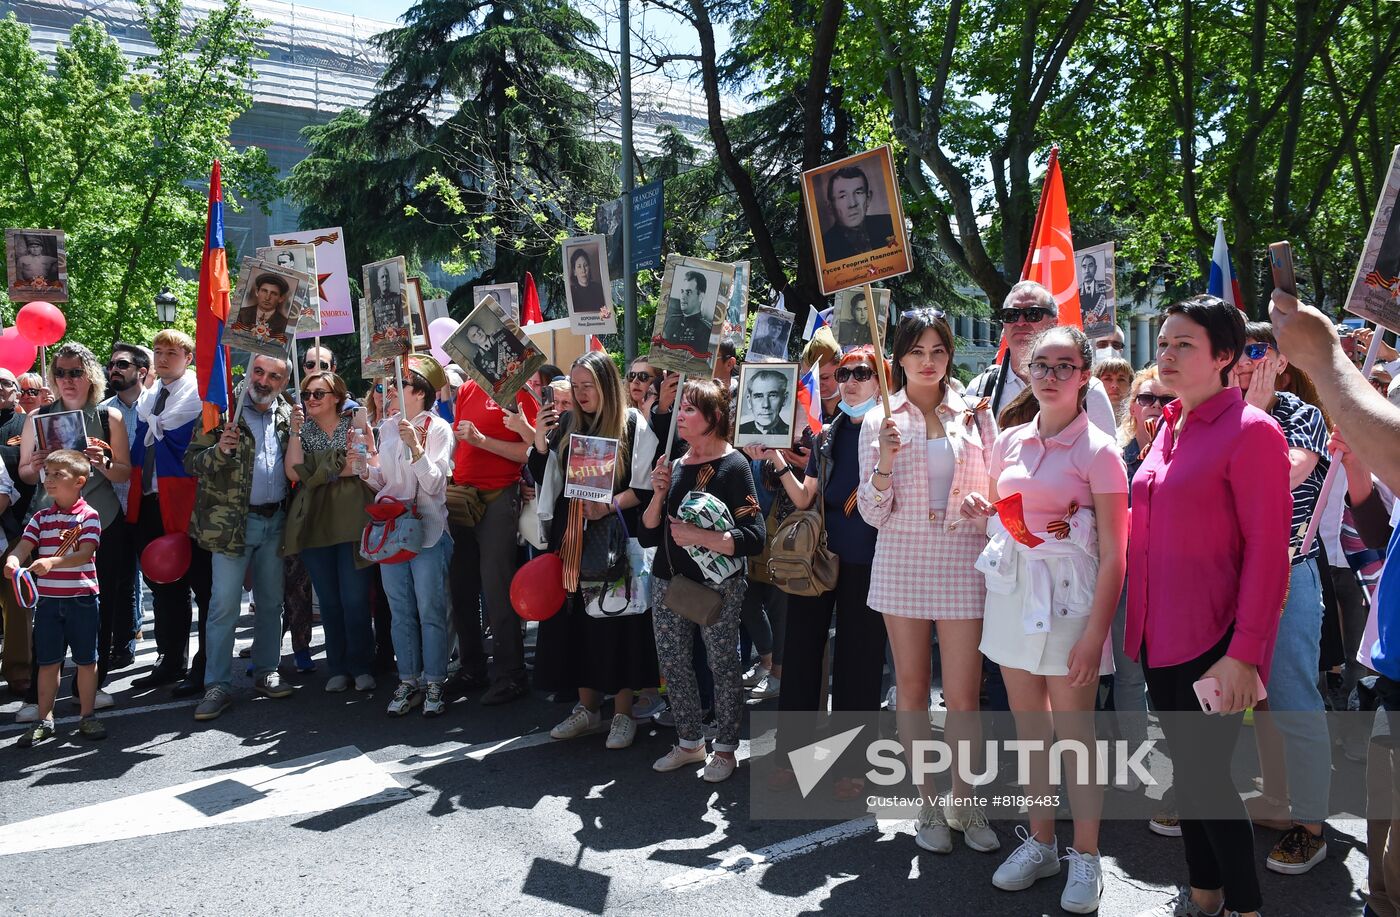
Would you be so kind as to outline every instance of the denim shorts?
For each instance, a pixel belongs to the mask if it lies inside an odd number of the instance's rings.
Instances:
[[[34,612],[33,634],[37,665],[45,666],[63,663],[66,648],[70,649],[74,664],[80,666],[97,663],[97,648],[99,632],[99,601],[96,595],[65,598],[40,597]]]

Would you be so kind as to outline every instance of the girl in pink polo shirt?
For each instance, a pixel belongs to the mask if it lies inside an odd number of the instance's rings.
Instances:
[[[1095,746],[1092,713],[1100,675],[1112,672],[1112,654],[1107,640],[1124,578],[1128,513],[1126,472],[1114,438],[1091,424],[1083,406],[1091,372],[1091,343],[1077,327],[1060,326],[1042,333],[1034,342],[1028,367],[1031,385],[1017,400],[1035,397],[1039,410],[1032,421],[1000,433],[990,458],[991,494],[968,496],[962,510],[970,517],[997,515],[992,502],[1020,497],[1025,529],[1014,539],[998,517],[989,522],[990,541],[978,562],[988,589],[980,651],[1001,667],[1020,740],[1040,740],[1047,749],[1055,739]],[[1066,858],[1070,870],[1060,906],[1073,914],[1097,911],[1103,887],[1098,844],[1102,787],[1071,783],[1066,787],[1074,815],[1074,840]],[[1055,805],[1030,807],[1030,831],[1017,828],[1023,842],[994,873],[993,885],[1007,891],[1022,890],[1062,869],[1055,833]],[[1026,793],[1042,798],[1051,795],[1048,755],[1031,755]]]

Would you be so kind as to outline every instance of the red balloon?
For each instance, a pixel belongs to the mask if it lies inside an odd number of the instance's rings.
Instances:
[[[140,561],[141,573],[152,582],[164,584],[172,583],[180,579],[187,571],[191,560],[191,541],[186,533],[174,532],[162,536],[149,543],[141,555]]]
[[[30,371],[36,362],[37,354],[36,346],[22,337],[16,327],[9,327],[0,332],[0,367],[9,370],[17,376]]]
[[[53,304],[42,301],[34,301],[25,305],[19,311],[15,322],[21,336],[37,346],[49,346],[61,340],[66,330],[66,318],[61,310]]]
[[[563,587],[563,566],[558,554],[548,553],[536,557],[520,567],[511,584],[510,593],[512,605],[519,616],[524,620],[541,621],[549,619],[561,609],[567,595]]]

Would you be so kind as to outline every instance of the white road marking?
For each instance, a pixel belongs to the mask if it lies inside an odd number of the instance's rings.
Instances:
[[[194,707],[203,700],[199,697],[129,708],[117,707],[98,712],[98,718],[104,720],[125,716],[174,709]],[[0,734],[17,732],[28,728],[34,724],[18,724],[11,722],[0,726]],[[80,718],[77,714],[55,718],[55,725],[77,724]],[[67,700],[60,700],[55,706],[57,710],[68,706]]]
[[[756,867],[770,865],[803,855],[842,841],[865,834],[879,827],[873,814],[852,820],[750,851],[742,849],[706,866],[678,873],[663,880],[662,886],[670,890],[698,888]]]
[[[398,774],[409,773],[441,765],[471,760],[480,761],[492,754],[520,750],[554,742],[546,730],[524,736],[469,745],[458,742],[449,742],[416,752],[400,759],[383,762],[380,766],[387,774]]]
[[[292,760],[250,768],[15,823],[0,828],[0,856],[78,846],[286,816],[304,815],[340,808],[413,798],[411,793],[353,745]]]

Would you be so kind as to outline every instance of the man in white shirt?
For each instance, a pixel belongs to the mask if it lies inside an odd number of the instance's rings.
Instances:
[[[1034,281],[1024,280],[1015,284],[1007,294],[998,317],[1002,323],[1009,350],[1006,360],[1013,371],[1006,379],[1000,398],[991,405],[993,418],[1028,385],[1027,364],[1032,343],[1038,334],[1058,324],[1058,310],[1053,295],[1044,286]],[[1111,402],[1099,380],[1091,378],[1086,395],[1085,408],[1091,423],[1111,435],[1116,435],[1117,424]],[[994,398],[1000,366],[994,365],[973,379],[966,389],[969,400],[975,402],[981,398]]]

